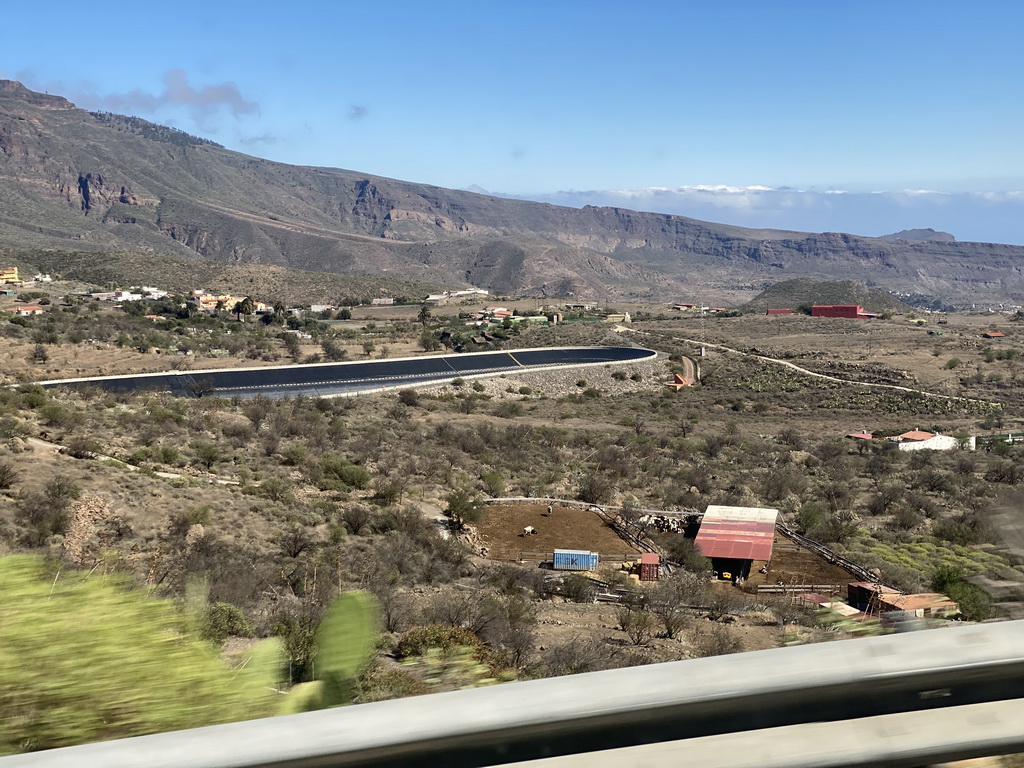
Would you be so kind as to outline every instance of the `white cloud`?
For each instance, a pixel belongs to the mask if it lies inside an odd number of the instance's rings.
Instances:
[[[235,119],[260,113],[259,103],[243,98],[238,85],[231,81],[208,85],[191,85],[188,74],[183,69],[169,69],[162,75],[163,91],[155,93],[139,88],[124,92],[101,93],[90,84],[69,85],[59,81],[41,82],[32,70],[21,70],[16,74],[29,88],[64,94],[70,101],[85,109],[110,111],[141,116],[152,117],[166,108],[184,108],[195,123],[201,126],[211,126],[211,118],[226,109]],[[162,123],[168,124],[169,120],[163,118]]]

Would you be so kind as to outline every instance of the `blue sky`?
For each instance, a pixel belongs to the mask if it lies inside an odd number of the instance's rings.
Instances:
[[[41,13],[29,4],[9,4],[0,33],[0,76],[66,96],[81,106],[138,115],[216,140],[232,149],[289,163],[338,167],[453,188],[469,187],[572,204],[621,204],[749,225],[878,234],[914,226],[944,229],[963,239],[1024,243],[1024,195],[1004,194],[1024,189],[1024,157],[1019,141],[1024,120],[1024,67],[1020,55],[1024,5],[1010,2],[763,0],[616,0],[456,0],[368,2],[178,2],[107,9],[55,0]]]

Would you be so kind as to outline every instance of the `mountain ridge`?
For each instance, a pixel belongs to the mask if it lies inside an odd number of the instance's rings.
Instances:
[[[502,293],[668,299],[700,293],[711,300],[741,303],[772,283],[794,277],[870,281],[897,290],[966,303],[979,300],[1024,301],[1024,247],[931,240],[887,240],[843,234],[743,228],[671,215],[592,206],[577,209],[407,182],[347,170],[282,164],[234,152],[209,141],[137,118],[83,111],[62,97],[36,93],[12,81],[0,81],[0,243],[13,247],[131,252],[283,266],[316,271],[392,276],[456,285],[471,284]]]

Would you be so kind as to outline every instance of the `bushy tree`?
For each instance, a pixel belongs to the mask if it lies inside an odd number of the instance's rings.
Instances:
[[[712,568],[710,559],[702,555],[695,545],[694,540],[683,536],[674,535],[669,538],[667,555],[670,560],[678,564],[686,571],[698,574],[708,574]]]
[[[646,604],[638,602],[627,602],[618,609],[616,614],[619,628],[623,630],[632,644],[638,646],[646,645],[653,635],[655,624],[655,618]]]
[[[482,519],[484,508],[482,501],[473,497],[469,492],[462,488],[451,493],[446,497],[447,507],[443,513],[450,519],[454,528],[462,531],[467,525],[475,523]]]

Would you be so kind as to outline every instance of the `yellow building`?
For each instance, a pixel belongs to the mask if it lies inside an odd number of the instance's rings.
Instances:
[[[0,284],[7,283],[20,283],[18,271],[18,267],[0,267]]]

